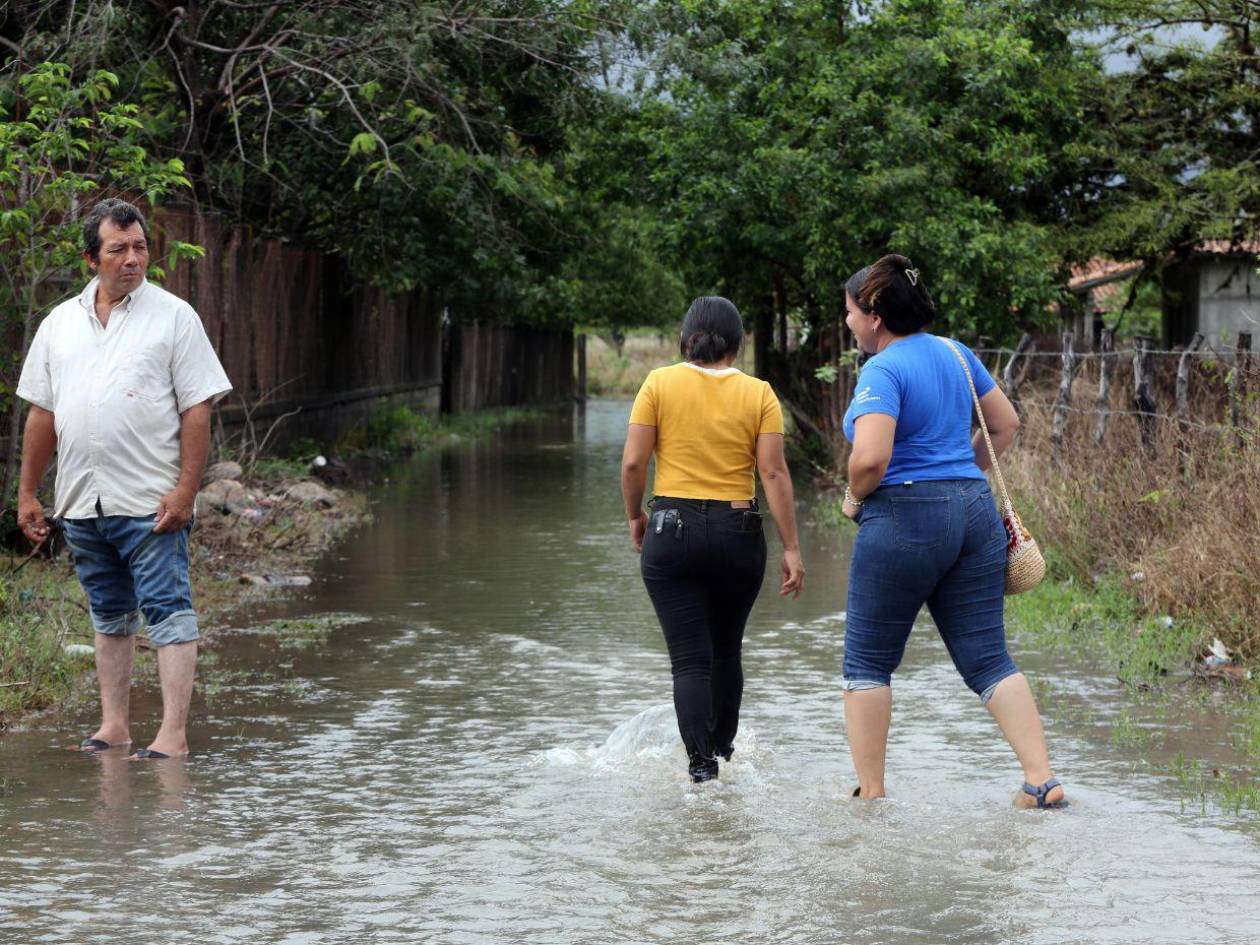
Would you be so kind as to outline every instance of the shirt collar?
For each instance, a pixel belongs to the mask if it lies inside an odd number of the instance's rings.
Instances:
[[[95,301],[99,283],[99,276],[94,276],[78,297],[79,305],[90,315],[95,315]],[[147,279],[143,278],[140,285],[134,290],[126,295],[119,305],[127,311],[131,311],[137,301],[147,289]]]
[[[697,364],[690,362],[681,362],[686,366],[697,371],[714,376],[724,376],[741,373],[737,367],[731,366],[724,368],[718,369],[703,367]]]

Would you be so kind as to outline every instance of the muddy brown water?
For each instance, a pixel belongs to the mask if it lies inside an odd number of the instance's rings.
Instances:
[[[1159,744],[1194,745],[1209,764],[1232,761],[1227,737],[1209,714],[1149,709],[1070,655],[1015,646],[1017,659],[1040,682],[1054,757],[1076,803],[1064,814],[1018,813],[1008,806],[1019,772],[990,719],[956,677],[930,625],[916,630],[897,683],[888,801],[855,803],[837,692],[849,530],[806,525],[807,594],[794,603],[763,592],[746,635],[746,709],[735,758],[715,784],[689,785],[672,715],[667,656],[621,523],[616,473],[628,405],[592,402],[583,414],[524,425],[494,440],[418,457],[376,493],[375,519],[321,563],[304,595],[240,617],[240,628],[218,638],[195,700],[194,755],[187,763],[130,764],[117,755],[90,757],[57,750],[90,730],[94,713],[38,719],[0,742],[0,943],[608,943],[617,942],[952,943],[1252,943],[1260,941],[1260,832],[1251,818],[1205,813],[1144,749],[1108,737],[1122,715],[1129,730],[1173,729]],[[135,737],[152,734],[157,708],[151,692],[136,701]],[[280,636],[258,630],[288,620]]]

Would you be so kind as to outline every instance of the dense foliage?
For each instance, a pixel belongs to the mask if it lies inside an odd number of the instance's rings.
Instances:
[[[809,347],[842,320],[844,278],[888,249],[910,255],[927,277],[948,328],[1004,338],[1032,323],[1051,324],[1072,264],[1101,254],[1147,261],[1147,277],[1203,239],[1252,240],[1260,202],[1260,81],[1253,35],[1260,8],[1247,0],[431,0],[402,4],[376,0],[79,0],[13,0],[0,8],[0,101],[11,116],[23,107],[24,79],[48,60],[67,63],[74,88],[87,88],[103,68],[120,79],[110,107],[132,108],[134,143],[156,167],[180,161],[194,199],[270,234],[343,255],[358,278],[397,290],[424,284],[462,316],[618,328],[675,322],[689,294],[727,293],[753,318],[796,324],[815,365],[835,357]]]

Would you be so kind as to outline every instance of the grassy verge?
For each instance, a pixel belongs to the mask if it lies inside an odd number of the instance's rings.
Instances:
[[[284,587],[267,582],[296,574],[367,517],[367,495],[359,488],[333,489],[334,505],[289,499],[285,494],[298,483],[309,480],[309,457],[319,451],[312,442],[296,444],[291,453],[304,459],[269,457],[257,459],[244,486],[255,502],[249,514],[199,514],[189,551],[194,598],[206,638],[212,639],[214,625],[230,611]],[[91,653],[77,652],[73,646],[90,647],[94,636],[84,596],[67,555],[61,548],[54,557],[0,559],[0,734],[22,714],[54,707],[70,707],[85,691],[86,671],[94,665]],[[363,471],[422,448],[458,443],[490,434],[510,424],[537,418],[543,412],[527,408],[490,411],[439,419],[404,408],[384,409],[337,447]],[[142,637],[135,674],[142,679],[153,674],[152,657]],[[356,482],[371,482],[369,470],[356,476]],[[215,654],[207,651],[202,663],[210,666]]]
[[[0,580],[0,733],[24,713],[57,706],[70,707],[83,692],[84,673],[94,665],[91,649],[94,637],[85,597],[68,556],[61,550],[54,558],[12,559]],[[242,575],[285,575],[299,570],[366,518],[366,496],[356,492],[338,492],[337,506],[328,510],[297,501],[276,503],[261,523],[239,516],[199,517],[190,547],[193,594],[205,638],[212,638],[215,624],[229,611],[268,592],[266,587],[242,582]],[[147,639],[141,637],[135,674],[142,679],[154,672]],[[266,480],[256,479],[248,484],[260,495],[269,491]]]
[[[9,559],[8,576],[0,577],[0,731],[18,712],[63,703],[70,697],[86,663],[84,657],[65,652],[66,643],[91,643],[92,632],[78,583],[66,563],[33,560],[19,567],[23,559]]]
[[[1124,581],[1112,575],[1084,584],[1065,574],[1062,562],[1055,563],[1056,574],[1028,593],[1007,598],[1008,625],[1015,634],[1039,647],[1073,654],[1073,658],[1104,666],[1126,687],[1128,695],[1118,715],[1109,721],[1109,736],[1115,746],[1138,752],[1146,770],[1175,779],[1187,806],[1203,813],[1260,814],[1260,784],[1253,775],[1260,760],[1260,679],[1254,670],[1235,679],[1203,677],[1195,673],[1205,637],[1212,631],[1194,622],[1153,614]],[[1217,719],[1212,732],[1189,738],[1184,719],[1189,713]],[[1040,679],[1043,697],[1054,683]]]
[[[387,460],[435,446],[448,445],[488,435],[510,425],[537,419],[547,414],[544,409],[513,407],[440,417],[404,406],[379,409],[367,422],[348,433],[337,446],[337,451],[352,458]]]
[[[1157,686],[1165,677],[1189,673],[1206,631],[1196,624],[1149,613],[1121,581],[1112,575],[1088,586],[1070,577],[1056,580],[1053,575],[1032,591],[1007,598],[1007,617],[1015,631],[1033,636],[1038,643],[1071,652],[1111,671],[1126,686],[1146,688]],[[1051,568],[1061,574],[1061,566]]]
[[[1018,445],[1002,463],[1018,507],[1038,541],[1053,552],[1061,577],[1070,577],[1089,588],[1097,579],[1120,584],[1146,615],[1173,618],[1178,624],[1199,627],[1201,639],[1182,643],[1204,646],[1217,637],[1239,663],[1260,667],[1260,627],[1251,614],[1260,597],[1260,545],[1254,539],[1260,524],[1260,446],[1252,435],[1237,437],[1227,430],[1194,429],[1179,437],[1175,424],[1163,423],[1152,454],[1139,447],[1136,424],[1131,417],[1116,417],[1103,445],[1094,442],[1090,423],[1070,424],[1058,456],[1050,442],[1051,416],[1045,403],[1028,402]]]

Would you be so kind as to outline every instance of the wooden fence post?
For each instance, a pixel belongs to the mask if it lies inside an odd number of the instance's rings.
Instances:
[[[1205,340],[1203,334],[1196,332],[1190,344],[1182,353],[1179,359],[1176,381],[1176,414],[1178,425],[1178,471],[1182,476],[1187,472],[1190,445],[1189,440],[1189,408],[1188,401],[1190,377],[1195,355]]]
[[[1242,409],[1247,395],[1248,379],[1251,358],[1252,336],[1251,332],[1239,332],[1236,346],[1234,367],[1231,377],[1231,425],[1235,428],[1237,441],[1240,448],[1244,446],[1243,424],[1244,420]]]
[[[1136,336],[1135,340],[1134,357],[1134,402],[1138,414],[1140,442],[1150,456],[1154,457],[1156,448],[1156,404],[1151,391],[1152,357],[1151,353],[1152,339],[1146,336]]]
[[[585,403],[587,399],[587,337],[585,333],[579,333],[576,338],[577,378],[577,386],[576,399],[580,402]]]
[[[1099,341],[1099,348],[1101,355],[1099,386],[1095,404],[1097,415],[1094,433],[1095,444],[1101,444],[1105,437],[1110,415],[1110,387],[1117,363],[1118,357],[1114,349],[1114,334],[1112,329],[1103,329]]]
[[[1052,449],[1052,461],[1057,462],[1060,458],[1064,428],[1070,408],[1072,387],[1078,363],[1074,350],[1074,334],[1070,331],[1063,332],[1062,368],[1061,379],[1058,394],[1054,405],[1051,435]]]
[[[1019,388],[1027,369],[1027,364],[1032,360],[1026,355],[1034,346],[1033,336],[1029,333],[1025,332],[1020,339],[1012,356],[1003,373],[1003,384],[1007,397],[1018,413],[1020,412]],[[1025,362],[1025,371],[1017,375],[1015,371],[1015,364],[1023,355]]]

